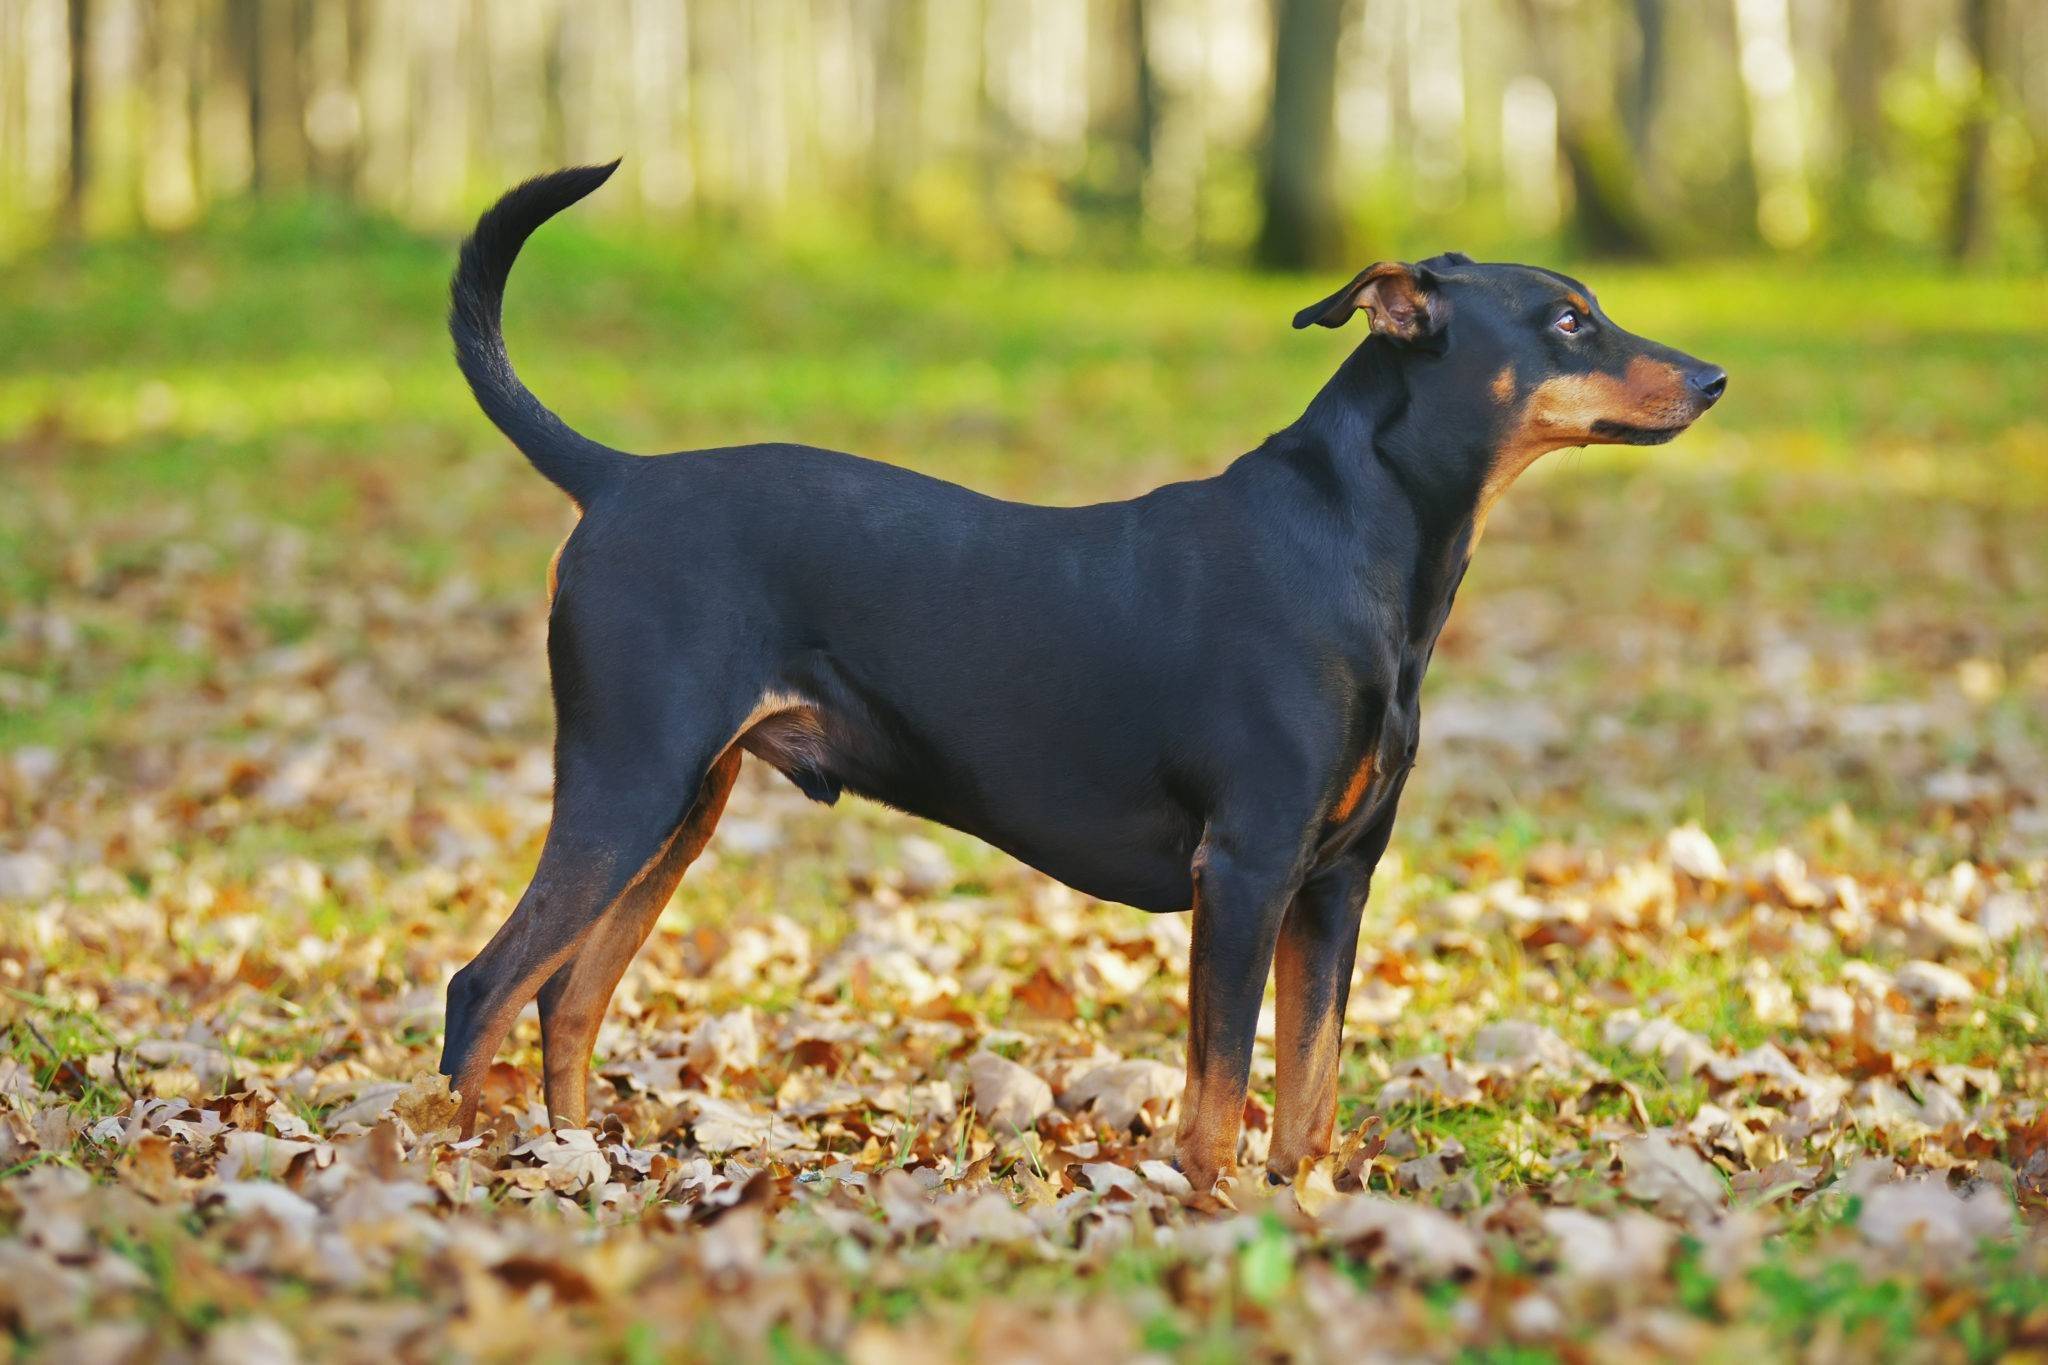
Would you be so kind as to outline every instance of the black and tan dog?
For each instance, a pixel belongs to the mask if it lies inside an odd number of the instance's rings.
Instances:
[[[1019,505],[848,454],[794,445],[759,445],[635,458],[579,435],[515,378],[500,333],[501,296],[516,253],[536,226],[601,185],[612,167],[569,169],[519,186],[483,216],[461,252],[450,321],[460,365],[485,413],[583,512],[550,569],[549,655],[558,725],[553,819],[533,881],[495,938],[450,982],[443,1068],[462,1093],[464,1130],[473,1124],[481,1077],[525,1002],[539,996],[547,1107],[561,1122],[584,1123],[592,1043],[616,983],[719,817],[745,752],[765,760],[817,801],[851,790],[978,836],[1088,895],[1159,912],[1194,910],[1187,1079],[1177,1149],[1181,1168],[1202,1188],[1233,1168],[1261,995],[1277,971],[1278,1112],[1268,1169],[1285,1176],[1332,1142],[1341,1029],[1362,910],[1418,743],[1418,687],[1490,508],[1512,480],[1543,452],[1588,443],[1660,443],[1678,434],[1720,397],[1725,372],[1614,326],[1585,288],[1549,271],[1455,256],[1373,266],[1293,320],[1335,328],[1363,311],[1371,331],[1294,423],[1210,479],[1173,484],[1129,501],[1074,508]]]

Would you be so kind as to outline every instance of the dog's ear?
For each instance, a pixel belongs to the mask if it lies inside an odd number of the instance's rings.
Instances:
[[[1448,305],[1429,270],[1402,262],[1381,262],[1367,268],[1334,294],[1298,312],[1293,321],[1297,330],[1315,324],[1333,328],[1344,325],[1356,311],[1366,310],[1373,334],[1408,343],[1437,334],[1448,320]]]

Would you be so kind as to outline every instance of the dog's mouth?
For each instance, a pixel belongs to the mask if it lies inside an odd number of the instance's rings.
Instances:
[[[1630,424],[1602,419],[1593,422],[1591,434],[1599,442],[1647,446],[1668,443],[1690,427],[1690,420],[1667,426],[1647,426]]]

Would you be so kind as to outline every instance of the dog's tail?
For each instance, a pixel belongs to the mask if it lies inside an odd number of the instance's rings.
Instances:
[[[511,267],[523,243],[538,226],[604,184],[619,163],[571,168],[536,177],[511,190],[481,216],[473,232],[461,245],[458,266],[452,281],[449,325],[459,366],[483,411],[542,474],[584,507],[607,486],[632,457],[590,439],[571,429],[521,382],[512,368],[501,331],[502,297]]]

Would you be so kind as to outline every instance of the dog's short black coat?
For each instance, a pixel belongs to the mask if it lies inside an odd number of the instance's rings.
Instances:
[[[795,445],[755,445],[638,459],[573,432],[515,378],[500,335],[501,295],[514,257],[534,227],[603,183],[611,166],[563,171],[519,186],[484,215],[460,256],[451,322],[459,362],[485,412],[583,511],[552,572],[548,647],[558,719],[555,817],[533,883],[500,933],[450,985],[445,1062],[473,1123],[478,1083],[519,1007],[539,993],[549,1109],[581,1123],[591,1041],[615,983],[715,821],[743,750],[765,759],[819,801],[851,790],[976,835],[1085,893],[1155,911],[1195,910],[1189,1073],[1178,1151],[1184,1169],[1204,1183],[1232,1166],[1263,983],[1278,966],[1280,1095],[1271,1169],[1283,1176],[1330,1145],[1337,1049],[1361,910],[1420,737],[1418,688],[1493,499],[1536,454],[1570,444],[1668,440],[1720,396],[1723,372],[1614,327],[1580,284],[1546,271],[1448,256],[1372,267],[1294,320],[1336,326],[1365,310],[1372,329],[1298,420],[1212,478],[1172,484],[1131,500],[1070,509],[1020,505],[849,454]]]

